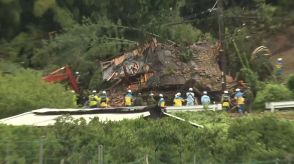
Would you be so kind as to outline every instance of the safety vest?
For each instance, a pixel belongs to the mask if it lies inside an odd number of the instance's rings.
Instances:
[[[72,98],[73,100],[73,105],[76,106],[77,106],[77,96],[74,94]]]
[[[132,95],[127,94],[124,99],[125,101],[125,105],[127,106],[131,106],[132,104]]]
[[[165,100],[162,98],[161,97],[158,103],[158,106],[162,108],[166,107],[165,106]]]
[[[99,98],[97,95],[89,95],[89,106],[92,107],[97,106]]]
[[[229,107],[230,105],[230,96],[226,94],[225,93],[222,97],[222,106],[225,107]]]
[[[187,102],[194,102],[195,99],[194,94],[193,92],[187,92],[186,94],[187,98]]]
[[[204,104],[210,104],[210,97],[206,95],[203,95],[201,98],[201,103]]]
[[[245,104],[245,98],[241,97],[238,97],[237,100],[237,104],[240,105]]]
[[[183,101],[184,101],[181,97],[177,97],[175,98],[174,99],[174,106],[182,106]]]
[[[108,107],[109,98],[107,96],[103,95],[104,96],[100,96],[100,102],[99,106],[102,107]]]

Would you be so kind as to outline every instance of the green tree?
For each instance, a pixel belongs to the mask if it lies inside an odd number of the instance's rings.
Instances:
[[[263,107],[265,102],[278,101],[288,100],[292,100],[292,94],[290,90],[286,87],[284,85],[276,84],[268,84],[258,92],[254,103],[258,106],[256,107]]]
[[[0,91],[1,99],[0,104],[0,108],[1,118],[13,115],[32,110],[46,107],[57,108],[63,108],[74,107],[72,96],[70,92],[65,90],[64,86],[57,84],[49,84],[42,81],[40,72],[35,71],[31,70],[21,69],[18,68],[16,71],[11,71],[8,69],[12,66],[8,66],[12,63],[4,64],[6,63],[0,63],[1,67],[1,71],[0,82],[1,82]]]
[[[289,76],[289,77],[287,81],[287,87],[290,89],[288,90],[294,91],[294,75],[293,75]]]

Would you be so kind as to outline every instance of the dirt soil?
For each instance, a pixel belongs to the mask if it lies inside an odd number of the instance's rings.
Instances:
[[[285,76],[287,76],[290,74],[294,74],[294,25],[285,29],[273,36],[268,40],[268,44],[267,46],[269,47],[273,54],[271,57],[271,60],[273,64],[275,64],[278,58],[283,58],[284,64],[284,68]]]

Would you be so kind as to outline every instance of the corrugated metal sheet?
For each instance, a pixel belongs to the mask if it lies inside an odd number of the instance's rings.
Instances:
[[[40,109],[28,112],[14,116],[6,118],[0,120],[0,123],[10,125],[19,126],[23,125],[34,126],[47,126],[54,125],[55,122],[58,117],[63,116],[60,114],[55,114],[45,115],[44,113],[49,112],[56,112],[60,111],[77,112],[83,110],[86,112],[89,111],[93,111],[93,109],[54,109],[42,108],[44,109]],[[136,119],[141,117],[145,117],[150,115],[149,112],[143,112],[139,113],[108,113],[86,114],[80,114],[70,115],[75,119],[83,118],[88,122],[95,117],[98,117],[100,121],[120,121],[126,119]],[[40,113],[43,113],[43,114],[40,115]]]

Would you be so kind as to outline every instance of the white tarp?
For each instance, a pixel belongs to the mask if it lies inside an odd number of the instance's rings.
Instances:
[[[6,118],[0,120],[0,123],[10,125],[19,126],[23,125],[36,126],[45,126],[54,125],[55,121],[59,117],[63,115],[40,115],[33,113],[36,112],[41,112],[39,113],[51,111],[50,109],[45,108],[43,109],[36,110],[29,112]],[[126,119],[134,119],[142,117],[150,116],[149,112],[143,112],[139,113],[104,113],[90,114],[86,114],[70,115],[75,119],[84,118],[88,123],[92,118],[97,117],[98,117],[100,121],[120,121]],[[52,109],[52,111],[79,111],[84,110],[82,109]],[[86,110],[91,110],[89,109],[84,109]]]

